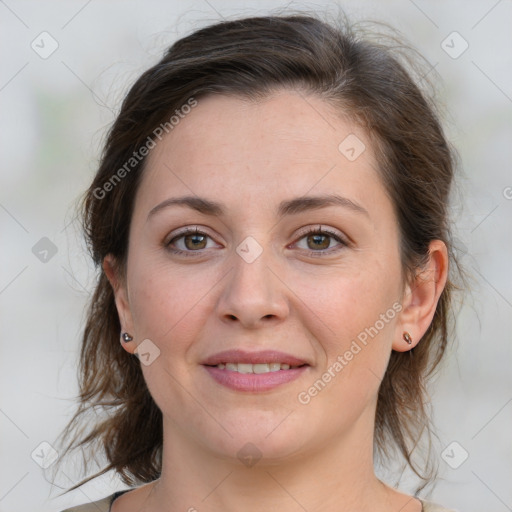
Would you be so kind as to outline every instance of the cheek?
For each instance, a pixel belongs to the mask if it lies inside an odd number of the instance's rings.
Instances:
[[[342,278],[339,274],[336,280],[326,280],[323,286],[317,286],[311,289],[309,306],[314,314],[309,313],[310,323],[308,327],[313,333],[323,355],[319,370],[314,379],[309,383],[310,387],[303,389],[299,400],[310,399],[311,413],[318,417],[328,416],[331,422],[334,416],[347,423],[354,422],[363,409],[374,404],[380,384],[389,360],[394,329],[397,314],[393,306],[399,298],[398,291],[393,280],[384,278],[384,274],[361,271]],[[332,425],[340,425],[335,420]]]
[[[190,406],[190,398],[182,389],[192,389],[193,367],[192,351],[195,341],[200,338],[206,319],[212,314],[208,299],[208,291],[213,289],[219,278],[207,272],[201,273],[187,269],[175,270],[163,256],[155,257],[148,254],[134,254],[131,271],[128,267],[128,277],[130,285],[130,304],[137,340],[150,339],[159,349],[158,357],[149,365],[141,365],[145,380],[153,398],[162,411],[175,410],[183,411],[183,419],[191,423],[202,417],[201,410]]]
[[[208,300],[208,292],[213,290],[218,279],[217,273],[192,271],[192,267],[178,270],[171,268],[168,262],[156,261],[146,258],[143,265],[134,258],[133,263],[133,272],[129,274],[131,311],[138,339],[147,338],[154,340],[161,349],[177,351],[192,342],[192,338],[204,321],[205,309]]]
[[[297,281],[302,288],[300,295],[310,311],[309,316],[304,312],[304,318],[310,318],[310,329],[319,342],[329,364],[350,349],[357,354],[358,364],[371,365],[380,368],[379,360],[385,365],[390,351],[396,316],[396,312],[393,308],[399,297],[399,267],[393,258],[386,259],[387,265],[382,264],[377,258],[373,258],[339,269],[330,275],[316,275],[314,282],[306,277],[299,277]]]

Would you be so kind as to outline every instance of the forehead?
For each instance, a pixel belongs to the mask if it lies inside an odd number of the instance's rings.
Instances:
[[[240,206],[252,204],[258,200],[267,203],[278,202],[285,196],[305,195],[310,191],[316,193],[329,193],[334,190],[359,201],[374,201],[376,196],[385,194],[379,178],[374,154],[366,133],[354,123],[345,118],[330,105],[318,97],[291,91],[281,91],[257,101],[230,96],[211,96],[199,99],[196,107],[190,110],[156,146],[148,156],[145,173],[139,193],[141,201],[150,209],[152,203],[164,200],[171,194],[193,194],[228,199],[238,202]]]

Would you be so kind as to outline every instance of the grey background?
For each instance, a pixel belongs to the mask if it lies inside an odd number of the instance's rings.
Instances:
[[[262,14],[279,7],[337,12],[335,3],[254,1],[233,3],[219,0],[122,2],[79,1],[49,2],[0,1],[1,46],[0,97],[1,127],[0,250],[0,370],[1,388],[0,421],[0,512],[55,511],[104,496],[123,486],[111,475],[61,498],[35,460],[48,460],[43,441],[52,444],[74,410],[77,353],[86,303],[94,272],[87,258],[74,216],[75,203],[94,173],[103,137],[129,84],[158,58],[166,45],[196,28],[225,17]],[[437,449],[442,477],[429,498],[465,512],[512,511],[512,444],[510,438],[512,414],[511,330],[512,324],[511,233],[512,207],[511,138],[512,6],[510,1],[435,2],[402,0],[390,1],[343,2],[343,7],[353,20],[368,18],[392,23],[428,60],[443,81],[438,84],[439,99],[444,106],[446,131],[458,150],[463,174],[453,210],[457,221],[460,255],[472,277],[472,290],[459,316],[458,341],[432,391],[432,402],[439,438]],[[40,33],[46,30],[59,46],[46,60],[30,47],[34,40],[40,53],[51,49],[52,41]],[[59,485],[72,485],[67,475],[59,475]],[[466,42],[470,46],[458,57]]]

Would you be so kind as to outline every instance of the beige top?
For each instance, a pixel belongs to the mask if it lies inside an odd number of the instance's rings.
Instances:
[[[70,508],[61,512],[110,512],[111,506],[113,501],[122,494],[133,489],[128,489],[125,491],[120,491],[109,496],[101,500],[94,502]],[[434,503],[417,498],[422,502],[422,512],[457,512],[452,509],[448,509]]]

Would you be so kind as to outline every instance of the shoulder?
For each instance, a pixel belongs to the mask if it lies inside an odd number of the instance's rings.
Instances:
[[[115,493],[98,501],[92,502],[67,509],[61,512],[110,512],[111,504],[113,501],[120,493]],[[420,500],[423,506],[422,512],[457,512],[454,510],[445,508],[435,503],[423,500]]]
[[[458,512],[453,509],[448,509],[438,504],[431,502],[423,500],[419,500],[422,502],[423,507],[422,512]]]
[[[92,502],[67,509],[61,512],[109,512],[111,507],[112,502],[116,496],[117,492],[113,494],[98,501]]]

